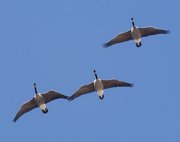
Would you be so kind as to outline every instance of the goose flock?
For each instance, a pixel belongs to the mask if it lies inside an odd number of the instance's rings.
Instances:
[[[48,111],[47,107],[46,106],[47,103],[60,98],[65,99],[71,101],[80,96],[86,94],[96,91],[100,99],[104,99],[104,89],[106,89],[114,87],[133,87],[133,84],[122,81],[115,79],[103,80],[99,79],[95,70],[94,71],[95,79],[92,83],[84,85],[83,85],[71,96],[67,96],[55,91],[51,90],[49,92],[41,94],[37,92],[36,84],[34,83],[35,94],[33,98],[30,101],[26,102],[21,106],[12,122],[15,122],[24,114],[30,111],[35,108],[40,107],[43,113],[47,113]],[[144,37],[152,35],[161,34],[168,34],[169,32],[168,30],[164,30],[153,27],[149,27],[139,28],[134,24],[134,20],[132,17],[131,20],[133,27],[128,31],[121,33],[116,36],[111,40],[103,45],[105,46],[103,47],[108,47],[115,44],[131,40],[131,39],[135,41],[137,47],[139,47],[142,45],[141,42],[141,38]]]

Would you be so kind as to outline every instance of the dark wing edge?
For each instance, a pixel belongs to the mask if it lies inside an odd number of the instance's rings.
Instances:
[[[131,30],[127,31],[123,33],[121,33],[116,36],[111,40],[108,42],[102,45],[105,47],[108,47],[114,44],[124,42],[132,39],[131,34]]]
[[[19,110],[18,111],[14,119],[13,118],[13,122],[16,122],[18,118],[22,116],[24,113],[28,112],[33,109],[37,107],[38,107],[35,102],[35,99],[34,98],[29,101],[23,104]]]
[[[111,79],[109,80],[102,80],[103,86],[104,84],[104,89],[106,89],[114,87],[133,87],[133,84],[121,81],[115,79]]]
[[[45,103],[47,103],[53,100],[61,98],[64,99],[68,99],[69,97],[62,94],[56,91],[50,90],[49,92],[41,94],[44,98],[45,99]]]
[[[141,33],[141,37],[146,37],[151,35],[162,34],[167,34],[171,32],[168,30],[164,30],[153,27],[145,27],[143,28],[139,28],[139,29]]]
[[[86,85],[82,85],[69,99],[67,100],[71,101],[76,98],[84,94],[90,93],[95,91],[94,85],[93,81],[92,83]]]

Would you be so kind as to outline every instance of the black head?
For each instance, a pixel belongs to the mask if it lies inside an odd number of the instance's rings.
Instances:
[[[135,19],[131,18],[132,25],[134,26],[134,20]]]
[[[42,111],[44,114],[48,112],[48,111],[47,107],[44,111],[43,109]]]
[[[34,88],[36,88],[36,83],[34,83]]]
[[[96,79],[98,79],[95,69],[94,72]]]
[[[104,97],[104,95],[101,96],[103,97],[99,96],[99,98],[102,100]]]
[[[35,94],[36,93],[37,95],[36,83],[34,83]]]

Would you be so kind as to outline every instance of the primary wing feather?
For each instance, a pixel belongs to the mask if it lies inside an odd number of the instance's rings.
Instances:
[[[35,99],[34,98],[29,101],[23,104],[21,107],[13,120],[15,123],[19,117],[20,117],[25,113],[37,107],[38,107],[35,102]]]
[[[53,100],[60,98],[68,99],[68,97],[58,92],[51,90],[49,92],[42,94],[41,94],[45,100],[45,103],[47,103]]]
[[[139,29],[141,33],[141,37],[146,37],[147,36],[159,34],[166,34],[170,32],[168,30],[164,30],[152,27],[146,27],[144,28],[139,28]]]
[[[82,85],[69,99],[70,100],[72,100],[80,96],[81,95],[93,92],[94,91],[95,91],[94,85],[93,81],[92,83],[86,85]]]
[[[103,86],[104,84],[104,89],[115,87],[132,87],[133,85],[133,84],[121,81],[115,79],[111,79],[109,80],[102,80]]]
[[[131,35],[131,31],[129,29],[129,31],[122,33],[121,33],[116,36],[111,40],[105,44],[104,43],[104,47],[108,47],[114,44],[124,42],[132,39]]]

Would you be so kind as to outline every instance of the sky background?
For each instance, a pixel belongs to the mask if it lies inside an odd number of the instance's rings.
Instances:
[[[136,0],[123,1],[117,0],[93,0],[89,1],[79,0],[38,0],[34,1],[10,0],[0,2],[0,78],[1,93],[0,106],[1,110],[0,123],[0,141],[7,142],[28,142],[39,141],[48,142],[52,141],[71,142],[138,142],[180,142],[180,92],[179,94],[180,79],[179,75],[180,69],[179,63],[180,59],[179,34],[180,12],[179,7],[180,3],[178,0],[164,1],[150,0],[152,1]],[[66,100],[60,99],[54,101],[47,104],[49,111],[47,114],[43,114],[39,107],[25,114],[14,123],[12,121],[22,104],[30,100],[35,94],[33,86],[34,82],[37,84],[37,92],[44,93],[52,89],[70,97],[81,85],[91,83],[95,78],[93,71],[95,69],[100,79],[111,79],[113,78],[135,84],[132,88],[113,88],[104,90],[104,99],[100,100],[96,92],[82,96],[70,102]],[[133,17],[136,26],[141,27],[152,26],[171,31],[169,35],[159,35],[143,38],[141,47],[137,48],[134,41],[130,41],[114,45],[108,48],[103,48],[102,44],[106,43],[120,32],[124,32],[132,28],[131,17]]]

